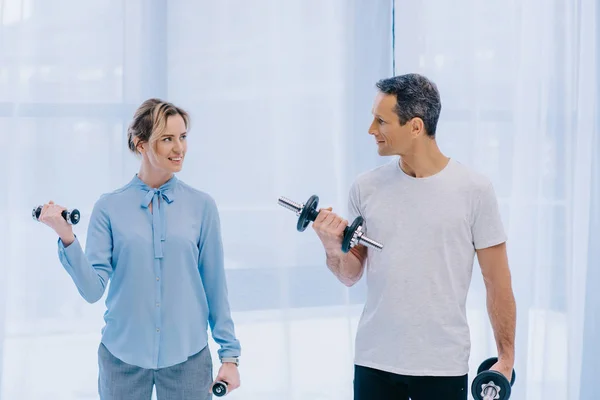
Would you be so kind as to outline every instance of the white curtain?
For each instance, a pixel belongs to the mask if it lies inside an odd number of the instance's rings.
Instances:
[[[587,314],[586,309],[586,281],[589,269],[599,266],[598,252],[589,251],[591,232],[598,229],[598,219],[592,219],[593,165],[597,165],[599,152],[598,127],[600,48],[598,24],[599,7],[596,0],[524,0],[520,1],[430,0],[423,1],[395,0],[394,36],[395,73],[420,72],[436,81],[441,91],[443,108],[438,132],[441,147],[447,154],[487,174],[494,180],[509,238],[509,254],[518,309],[516,360],[517,379],[513,391],[515,399],[540,400],[593,399],[590,389],[580,392],[583,352],[598,351],[597,341],[587,341],[584,349],[584,320],[589,319],[588,329],[593,329],[593,316]],[[497,355],[485,304],[485,290],[479,271],[474,276],[468,301],[468,310],[473,346],[471,357],[471,379],[482,359]],[[595,368],[591,363],[584,368]]]
[[[391,1],[387,0],[198,1],[186,0],[0,0],[0,136],[2,140],[0,209],[1,213],[0,338],[0,399],[97,399],[97,350],[104,308],[103,300],[91,306],[81,299],[56,255],[56,234],[30,217],[32,207],[49,200],[82,210],[82,221],[74,229],[84,241],[90,212],[99,195],[125,184],[138,169],[138,160],[128,153],[124,132],[136,106],[150,96],[163,97],[187,109],[191,113],[190,150],[180,179],[215,196],[221,212],[230,297],[239,338],[243,347],[241,371],[242,386],[230,399],[347,399],[351,396],[353,333],[364,295],[364,284],[348,290],[330,274],[324,264],[324,253],[313,231],[296,232],[296,215],[276,204],[280,195],[304,202],[312,193],[320,196],[321,204],[345,213],[347,190],[355,174],[380,163],[367,133],[375,81],[392,73]]]

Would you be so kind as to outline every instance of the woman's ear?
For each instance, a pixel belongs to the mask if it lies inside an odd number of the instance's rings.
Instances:
[[[134,137],[134,142],[136,150],[141,154],[146,151],[145,147],[145,143],[141,141],[137,136],[135,139]]]

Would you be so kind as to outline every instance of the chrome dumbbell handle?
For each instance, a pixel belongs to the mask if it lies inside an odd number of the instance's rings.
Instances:
[[[298,215],[301,213],[304,207],[304,204],[301,204],[288,199],[284,197],[280,197],[278,200],[278,204],[292,211]]]
[[[359,226],[354,235],[356,238],[351,241],[354,243],[351,247],[355,247],[353,246],[359,243],[372,248],[374,249],[381,250],[383,249],[383,244],[380,243],[376,241],[365,236],[362,230],[362,226]]]
[[[500,387],[496,385],[495,385],[493,381],[491,381],[486,384],[482,385],[482,388],[481,395],[483,398],[483,400],[495,400],[500,399],[499,393],[500,391]]]

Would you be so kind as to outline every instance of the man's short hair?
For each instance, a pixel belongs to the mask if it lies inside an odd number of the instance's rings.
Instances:
[[[410,74],[400,75],[378,81],[376,85],[380,92],[389,95],[395,95],[397,100],[395,111],[399,118],[400,124],[403,125],[412,118],[418,117],[423,120],[427,135],[431,137],[435,137],[436,129],[441,109],[441,104],[440,95],[436,85],[427,78],[418,74],[412,73]]]

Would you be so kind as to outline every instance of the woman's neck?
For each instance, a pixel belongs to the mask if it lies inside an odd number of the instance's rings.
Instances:
[[[141,180],[149,186],[153,188],[158,188],[163,185],[173,177],[173,173],[165,171],[158,171],[150,166],[146,165],[143,162],[137,175],[140,180]]]

